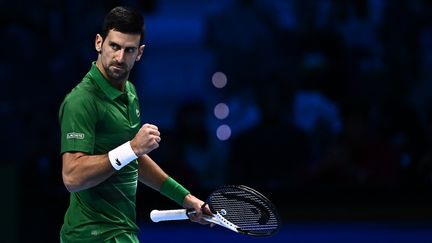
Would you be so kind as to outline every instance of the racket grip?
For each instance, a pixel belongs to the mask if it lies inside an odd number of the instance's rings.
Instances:
[[[189,219],[187,210],[185,209],[174,209],[172,210],[152,210],[150,213],[150,219],[154,222],[166,221],[175,220],[182,220]]]

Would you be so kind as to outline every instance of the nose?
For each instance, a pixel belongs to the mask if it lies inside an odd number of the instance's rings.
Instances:
[[[116,61],[119,63],[123,63],[124,61],[125,54],[125,50],[123,49],[121,49],[117,51],[116,56]]]

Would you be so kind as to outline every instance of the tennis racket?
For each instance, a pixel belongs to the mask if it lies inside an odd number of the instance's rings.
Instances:
[[[208,197],[206,202],[213,214],[212,216],[203,216],[206,221],[219,225],[238,233],[253,236],[272,236],[278,231],[281,225],[280,217],[273,204],[264,195],[253,189],[244,185],[227,185],[214,190]],[[189,215],[193,214],[193,211],[185,209],[174,209],[170,210],[151,210],[150,217],[153,222],[189,219]]]

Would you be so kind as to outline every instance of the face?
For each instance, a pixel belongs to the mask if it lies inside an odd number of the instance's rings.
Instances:
[[[106,78],[110,81],[116,83],[120,83],[127,80],[130,72],[134,65],[134,63],[140,59],[145,45],[140,45],[140,34],[125,34],[117,31],[111,30],[106,37],[105,40],[99,34],[96,36],[95,47],[99,54],[96,64]]]

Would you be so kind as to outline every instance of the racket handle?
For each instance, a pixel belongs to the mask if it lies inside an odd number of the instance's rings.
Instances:
[[[154,222],[164,221],[175,220],[182,220],[189,219],[187,210],[185,209],[174,209],[172,210],[152,210],[150,213],[150,219]]]

